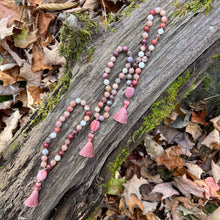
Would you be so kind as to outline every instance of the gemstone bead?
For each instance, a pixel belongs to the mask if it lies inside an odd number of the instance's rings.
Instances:
[[[55,137],[56,139],[56,135],[57,136],[55,132],[53,132],[50,134],[50,138],[54,139]]]
[[[119,76],[120,79],[123,79],[124,77],[124,73],[120,73]]]
[[[49,153],[48,148],[47,150],[46,148],[42,150],[42,154],[45,155],[47,155]]]
[[[43,145],[44,148],[49,148],[49,143],[45,142]]]
[[[160,7],[156,7],[155,9],[155,13],[158,14],[161,12],[161,8]]]
[[[142,70],[145,66],[145,63],[144,62],[140,62],[139,65],[139,66]]]
[[[45,141],[45,142],[50,143],[51,140],[48,136]]]
[[[114,83],[112,87],[114,88],[112,89],[116,89],[114,90],[118,89],[118,84]]]
[[[41,167],[44,168],[48,165],[47,164],[46,162],[41,162]]]
[[[51,170],[52,168],[51,164],[48,164],[46,167],[47,170]]]
[[[161,10],[160,13],[160,14],[162,17],[165,16],[166,12],[165,10]]]
[[[68,149],[67,145],[62,145],[61,149],[63,150],[61,151],[66,151]]]
[[[147,26],[151,27],[153,24],[154,23],[150,20],[148,20],[146,24],[147,24]]]
[[[147,32],[149,31],[149,27],[147,25],[144,27],[144,31]]]
[[[84,119],[86,122],[90,120],[90,117],[86,115],[85,117],[84,115]]]
[[[132,83],[133,86],[137,86],[138,85],[138,81],[137,80],[133,80]]]
[[[73,110],[72,106],[68,106],[67,109],[68,112],[72,112]]]
[[[149,20],[153,20],[153,15],[151,14],[149,15],[148,15],[147,19]]]
[[[144,56],[144,52],[143,51],[139,51],[138,54],[139,57],[143,57]]]
[[[55,158],[56,161],[60,161],[61,160],[61,156],[60,155],[56,155]]]
[[[75,137],[74,136],[73,134],[68,134],[68,136],[67,136],[69,140],[71,140]]]
[[[130,64],[133,60],[133,59],[131,56],[127,58],[127,60]]]
[[[128,79],[132,79],[132,75],[130,74],[129,74],[125,77]]]
[[[70,116],[70,112],[66,111],[65,110],[64,115],[66,118]]]
[[[77,125],[76,127],[77,131],[78,131],[82,130],[82,126],[81,125]]]
[[[104,92],[104,96],[107,97],[111,96],[110,95],[110,93],[108,92]]]
[[[100,108],[98,107],[96,107],[95,110],[95,112],[100,112]]]
[[[104,121],[104,119],[105,119],[103,115],[102,114],[99,118],[99,121]]]
[[[65,139],[64,143],[67,145],[71,144],[70,143],[70,140],[69,139]]]
[[[103,115],[106,120],[109,116],[109,113],[107,112],[106,111]]]
[[[87,125],[86,124],[86,121],[84,120],[83,120],[79,123],[83,126]]]
[[[75,100],[77,104],[80,104],[81,103],[81,99],[80,98],[76,98],[76,100]]]
[[[130,74],[133,74],[134,72],[134,68],[130,68],[129,71]]]
[[[127,46],[123,46],[123,51],[127,53],[129,49],[128,48]]]
[[[115,62],[116,60],[116,58],[117,57],[113,56],[110,58],[111,62]]]
[[[142,58],[142,62],[146,62],[148,60],[147,56],[143,56]]]
[[[136,68],[135,73],[140,74],[141,73],[141,69],[140,68]]]
[[[111,71],[112,70],[108,67],[106,67],[105,70],[106,73],[110,73]]]
[[[78,131],[74,129],[72,132],[73,135],[77,135],[78,133]]]
[[[84,110],[88,111],[89,109],[90,111],[90,107],[87,105],[85,105],[84,108]]]
[[[165,16],[164,15],[161,19],[162,22],[165,23],[167,22],[167,17]]]
[[[107,105],[111,106],[112,105],[112,101],[108,100],[107,103]]]
[[[118,84],[121,82],[120,78],[116,78],[115,82]]]
[[[76,102],[75,101],[71,101],[70,104],[72,107],[76,106]]]
[[[150,10],[149,14],[154,15],[155,15],[155,10]]]
[[[145,31],[142,35],[142,36],[144,39],[148,38],[148,33],[146,32]]]
[[[54,130],[55,133],[59,133],[60,132],[60,128],[59,127],[55,127]]]
[[[60,155],[61,157],[64,156],[64,151],[60,151],[59,150],[58,155]]]
[[[148,51],[153,51],[154,50],[154,46],[152,45],[150,45],[148,49],[150,50]]]
[[[56,164],[56,160],[51,160],[50,162],[51,166],[55,166]]]
[[[104,80],[104,85],[109,85],[109,80],[107,79]]]
[[[117,91],[116,90],[112,90],[111,93],[111,94],[115,96],[117,93]],[[107,103],[108,105],[108,102]]]
[[[119,55],[118,51],[114,51],[113,54],[113,56],[117,57]]]
[[[128,71],[128,69],[127,68],[123,68],[122,71],[123,73],[127,73]]]
[[[111,86],[109,85],[108,84],[105,88],[106,91],[111,91]]]
[[[81,105],[84,106],[86,105],[86,100],[81,100]]]
[[[67,119],[63,116],[60,116],[59,120],[62,122],[63,122]]]
[[[158,34],[160,34],[160,35],[164,33],[164,31],[161,27],[159,30],[158,28]]]
[[[104,73],[103,76],[104,79],[106,79],[110,76],[109,75],[108,73]]]
[[[127,80],[126,84],[129,86],[130,86],[132,82],[130,81],[132,80]]]
[[[86,113],[86,115],[90,116],[92,114],[91,110],[87,110]]]
[[[44,156],[41,156],[41,160],[44,162],[47,161],[48,157],[46,155],[42,155]]]
[[[108,112],[110,111],[110,107],[108,105],[104,107],[104,109],[107,113]]]
[[[112,62],[108,62],[108,67],[112,68],[114,65],[114,63]]]
[[[164,29],[166,26],[166,24],[165,23],[161,23],[160,26],[160,28]]]

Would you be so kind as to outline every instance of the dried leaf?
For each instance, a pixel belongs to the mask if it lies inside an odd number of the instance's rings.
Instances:
[[[198,123],[193,122],[189,122],[187,126],[185,131],[191,134],[194,140],[197,140],[202,134],[202,130],[200,126],[199,127]]]
[[[142,196],[142,199],[149,202],[157,202],[162,200],[160,199],[164,196],[163,195],[162,193],[152,193],[153,185],[151,184],[145,184],[140,187],[140,191]]]
[[[220,194],[217,193],[217,192],[219,189],[219,187],[215,182],[213,177],[209,177],[205,179],[205,183],[207,184],[209,188],[209,192],[211,196],[212,197],[220,199],[218,198],[220,198]]]
[[[20,69],[20,76],[27,81],[27,86],[34,86],[39,87],[41,83],[42,72],[40,71],[33,72],[31,69],[31,65],[30,65],[26,63],[24,63],[24,64]]]
[[[199,179],[201,178],[201,175],[204,171],[196,164],[189,163],[185,163],[186,168],[187,166],[187,171],[194,175],[195,176]]]
[[[151,159],[156,160],[156,158],[164,153],[164,151],[163,147],[156,142],[153,139],[152,140],[153,136],[147,135],[144,140],[144,145],[146,148],[146,152],[147,150],[148,155],[150,155]]]
[[[0,36],[0,40],[3,40],[4,38],[9,36],[13,34],[13,27],[12,25],[9,29],[7,26],[8,21],[8,17],[6,18],[2,18],[0,21],[0,31],[1,29]]]
[[[211,163],[212,174],[216,183],[218,183],[218,182],[220,179],[220,166],[213,162],[213,159]]]
[[[207,108],[207,106],[208,102],[203,100],[199,100],[198,102],[190,103],[188,104],[191,108],[193,111],[198,111],[196,112],[201,111],[208,109]]]
[[[28,86],[27,89],[28,87],[27,91],[28,99],[28,106],[33,106],[31,105],[39,104],[41,102],[40,95],[40,89],[38,87],[34,86]]]
[[[171,210],[173,213],[176,209],[178,207],[179,203],[183,204],[185,207],[190,209],[198,206],[198,205],[192,202],[189,198],[183,197],[178,197],[174,199],[171,206]]]
[[[182,153],[181,148],[179,146],[176,146],[169,148],[165,150],[164,154],[158,157],[157,160],[158,165],[164,164],[169,170],[172,170],[177,167],[179,168],[183,167],[184,163],[184,161],[183,159],[179,157]]]
[[[54,3],[42,4],[37,7],[37,10],[42,9],[42,10],[53,11],[63,10],[75,7],[79,4],[77,2],[73,2],[69,1],[70,2],[60,3]]]
[[[15,102],[12,100],[8,100],[10,101],[5,101],[0,103],[0,110],[7,109],[11,107],[11,105]]]
[[[82,8],[85,9],[93,11],[99,6],[99,1],[97,0],[86,0]]]
[[[134,175],[131,180],[127,181],[128,182],[123,184],[123,185],[125,188],[123,193],[122,196],[124,196],[126,204],[128,204],[128,201],[131,195],[131,194],[135,194],[139,200],[141,199],[141,195],[139,191],[139,187],[144,184],[148,184],[148,181],[142,178],[138,179],[137,176],[138,175]]]
[[[19,88],[19,86],[16,82],[15,84],[7,86],[0,85],[0,95],[13,95],[17,94],[21,91],[25,89],[22,88]]]
[[[192,194],[200,198],[204,198],[204,189],[201,187],[196,183],[187,178],[185,174],[183,176],[179,176],[174,178],[174,180],[173,185],[177,187],[182,193],[184,195],[188,198],[190,199]]]
[[[207,110],[199,112],[192,111],[191,113],[192,115],[191,120],[192,122],[196,122],[205,126],[209,125],[207,124],[209,123],[205,122],[205,119],[204,119],[208,112]]]
[[[2,0],[0,2],[0,19],[4,18],[8,18],[8,27],[10,27],[14,21],[15,20],[19,21],[21,17],[19,11],[19,7],[16,6],[16,4],[12,4],[12,1]]]
[[[172,183],[168,182],[166,183],[157,184],[152,191],[152,193],[162,193],[163,195],[162,200],[170,197],[174,195],[179,195],[179,192],[172,187]]]
[[[212,132],[211,131],[202,142],[201,144],[206,146],[210,148],[211,149],[220,149],[220,134],[218,130],[216,129],[215,128]],[[216,145],[213,145],[214,144]]]
[[[37,34],[38,30],[35,30],[31,32],[27,26],[23,25],[22,28],[22,30],[20,34],[14,34],[13,36],[14,40],[14,44],[16,47],[25,48],[29,46],[29,45],[33,43],[38,39]]]
[[[208,216],[208,220],[219,220],[220,212],[220,207],[218,207],[213,213]]]
[[[158,204],[158,202],[152,202],[154,203],[143,201],[142,200],[143,206],[143,214],[145,215],[149,212],[153,212],[156,208]]]
[[[128,203],[127,203],[129,210],[133,213],[134,211],[134,209],[137,205],[143,212],[143,205],[141,200],[139,200],[135,194],[131,194],[128,200]]]
[[[29,2],[33,5],[37,5],[42,4],[44,0],[29,0]]]
[[[220,115],[210,120],[213,124],[214,128],[217,129],[220,133]]]
[[[45,13],[41,11],[39,12],[40,16],[39,14],[38,27],[39,31],[38,36],[41,38],[45,39],[45,37],[47,33],[49,26],[51,22],[52,21],[54,20],[54,16],[53,15],[49,13]]]
[[[2,152],[7,145],[11,140],[11,139],[13,136],[13,132],[16,127],[17,129],[18,120],[19,120],[21,116],[18,110],[16,110],[10,117],[6,119],[5,124],[6,122],[6,127],[4,129],[0,134],[0,141],[1,139],[0,146],[0,152]]]
[[[160,220],[160,218],[158,218],[153,212],[149,212],[146,214],[147,220]]]
[[[0,65],[0,71],[3,71],[11,69],[16,66],[18,65],[15,63],[6,63],[8,64]]]

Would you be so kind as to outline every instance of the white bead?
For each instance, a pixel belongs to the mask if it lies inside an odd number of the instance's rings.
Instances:
[[[164,31],[161,27],[159,30],[158,28],[158,34],[160,34],[160,35],[164,33]]]
[[[139,66],[141,69],[145,67],[145,63],[141,62],[140,61]]]
[[[80,98],[76,98],[76,100],[75,100],[77,104],[80,104],[81,103],[81,99]]]
[[[165,16],[166,12],[165,10],[161,10],[160,13],[160,14],[162,17]]]
[[[109,85],[109,80],[107,79],[104,80],[104,85]]]
[[[47,155],[49,153],[48,148],[47,150],[46,148],[42,150],[42,154],[45,155]]]
[[[155,50],[154,49],[154,46],[152,45],[150,45],[148,49],[151,51]]]
[[[117,61],[116,60],[116,57],[113,56],[109,59],[113,62]]]
[[[56,161],[60,161],[61,160],[61,156],[60,155],[56,155],[55,158]]]
[[[56,134],[57,133],[53,132],[50,134],[50,138],[56,138]]]
[[[139,57],[143,57],[144,56],[144,52],[143,51],[139,51],[138,55]]]
[[[127,68],[123,68],[122,71],[123,73],[127,73],[128,71],[128,69]]]
[[[147,56],[143,56],[142,58],[142,62],[146,62],[148,60]]]
[[[100,112],[100,108],[98,107],[96,107],[95,110],[95,112]]]
[[[155,13],[158,14],[161,12],[161,8],[160,7],[156,7],[155,9]]]
[[[153,15],[149,14],[151,15],[148,15],[147,19],[149,20],[153,20]]]
[[[85,110],[87,111],[91,109],[90,108],[89,106],[85,106],[84,109]]]
[[[79,123],[83,126],[87,125],[86,124],[86,121],[84,120],[83,120]]]

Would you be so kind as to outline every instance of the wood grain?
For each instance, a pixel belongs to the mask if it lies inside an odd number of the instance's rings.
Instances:
[[[71,87],[48,116],[46,120],[33,129],[23,143],[16,148],[16,157],[8,158],[0,172],[1,184],[0,219],[26,219],[43,220],[48,219],[55,207],[59,204],[60,212],[52,219],[84,219],[100,198],[101,192],[97,178],[102,168],[111,154],[117,147],[134,129],[135,125],[147,111],[150,106],[175,79],[202,54],[220,38],[220,1],[215,1],[215,7],[210,15],[199,14],[195,16],[188,15],[182,19],[171,20],[164,34],[161,38],[141,75],[137,89],[128,109],[128,125],[122,125],[115,122],[111,117],[102,123],[94,139],[95,157],[91,159],[83,158],[78,154],[87,141],[87,136],[89,132],[89,125],[85,128],[71,144],[69,149],[59,164],[49,173],[48,177],[43,183],[39,195],[39,206],[34,209],[24,207],[23,202],[29,195],[33,189],[37,173],[40,168],[40,159],[43,141],[53,129],[56,121],[70,101],[78,97],[85,99],[93,109],[101,98],[104,91],[102,76],[106,65],[113,52],[118,45],[128,45],[133,54],[137,54],[143,28],[146,22],[147,12],[158,5],[166,10],[169,16],[175,10],[170,1],[155,0],[142,3],[139,7],[132,11],[130,17],[124,17],[112,27],[118,31],[115,33],[107,31],[93,42],[97,45],[92,63],[86,64],[78,63],[72,68],[73,77]],[[55,155],[67,135],[81,119],[83,115],[78,107],[65,124],[57,139],[51,144],[50,155]],[[124,100],[125,82],[120,87],[109,115],[113,116],[122,106]],[[111,73],[110,81],[113,81],[125,64],[125,56],[121,55],[118,59]],[[152,28],[149,34],[151,40],[158,28],[159,17],[153,22],[157,25]]]

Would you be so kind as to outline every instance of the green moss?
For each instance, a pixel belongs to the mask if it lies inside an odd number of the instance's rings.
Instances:
[[[178,92],[181,86],[188,80],[190,75],[188,71],[185,72],[185,77],[180,76],[180,77],[170,85],[168,89],[166,89],[164,93],[165,97],[164,98],[160,98],[155,102],[154,102],[150,108],[150,114],[147,115],[149,116],[144,117],[144,121],[142,125],[138,130],[134,132],[134,133],[132,137],[133,142],[137,137],[141,138],[143,134],[153,130],[156,126],[160,124],[162,120],[170,114],[170,113],[175,107],[178,102],[176,100]],[[185,95],[186,96],[193,89],[193,85]]]
[[[174,0],[173,3],[173,4],[177,9],[176,11],[171,14],[171,16],[177,17],[181,18],[181,17],[186,15],[187,13],[192,12],[194,14],[200,12],[204,12],[205,14],[209,14],[212,10],[213,6],[212,5],[213,0],[189,0],[184,3],[179,3],[178,0]]]
[[[98,24],[90,19],[89,18],[89,13],[84,13],[82,14],[76,14],[76,15],[79,19],[81,26],[82,24],[82,29],[78,30],[71,27],[66,23],[64,23],[60,30],[60,36],[61,42],[59,50],[60,50],[61,55],[65,56],[70,61],[75,59],[79,59],[80,55],[84,52],[85,52],[87,46],[91,39],[92,34],[96,32],[98,27]]]
[[[204,210],[206,214],[210,214],[214,212],[218,207],[219,206],[214,203],[208,202],[205,206],[204,208],[206,209]]]
[[[216,59],[220,58],[220,53],[218,54],[217,54],[213,56],[211,56],[211,58]]]
[[[207,92],[210,88],[210,86],[209,86],[212,80],[211,79],[209,76],[205,76],[205,77],[202,82],[202,85]]]
[[[3,95],[5,96],[0,96],[0,103],[6,101],[14,99],[13,98],[13,96],[9,95]]]
[[[93,60],[93,56],[95,49],[98,47],[96,46],[93,47],[87,51],[88,58],[88,62],[91,62],[92,58]]]

